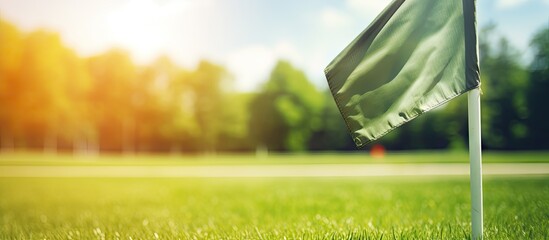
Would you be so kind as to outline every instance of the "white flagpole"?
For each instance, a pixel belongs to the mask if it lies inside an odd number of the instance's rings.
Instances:
[[[468,114],[469,136],[470,173],[471,195],[472,211],[471,209],[472,231],[472,239],[482,239],[483,233],[483,205],[482,182],[482,168],[481,145],[481,135],[480,104],[480,92],[479,88],[471,90],[468,94]]]

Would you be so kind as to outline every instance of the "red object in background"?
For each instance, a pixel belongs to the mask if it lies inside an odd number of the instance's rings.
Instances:
[[[371,156],[375,158],[383,158],[385,154],[385,149],[382,145],[378,144],[374,144],[376,145],[373,145],[370,151]]]

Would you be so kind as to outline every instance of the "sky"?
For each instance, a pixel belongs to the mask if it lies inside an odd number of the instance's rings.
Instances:
[[[83,57],[96,55],[116,47],[128,50],[137,64],[148,64],[161,55],[166,55],[183,67],[192,68],[203,58],[225,66],[233,75],[237,89],[243,91],[255,91],[267,80],[271,70],[278,59],[286,59],[299,68],[321,89],[327,86],[322,70],[341,50],[361,32],[390,1],[385,0],[102,0],[0,0],[0,17],[13,23],[25,32],[42,29],[58,32],[66,45]],[[477,0],[477,19],[479,28],[493,22],[497,27],[497,35],[504,36],[522,54],[521,61],[526,65],[530,60],[529,40],[536,31],[549,24],[549,0]]]

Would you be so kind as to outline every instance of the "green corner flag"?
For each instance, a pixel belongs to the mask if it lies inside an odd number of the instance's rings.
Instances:
[[[325,70],[330,89],[357,146],[361,147],[420,115],[480,85],[474,0],[394,0],[366,29],[329,64]]]

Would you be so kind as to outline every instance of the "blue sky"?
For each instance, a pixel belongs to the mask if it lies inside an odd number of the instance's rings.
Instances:
[[[167,55],[182,66],[192,67],[201,59],[208,59],[226,66],[234,75],[237,89],[247,91],[254,90],[267,79],[270,71],[277,59],[284,58],[305,71],[309,78],[320,88],[326,87],[322,69],[388,4],[388,0],[181,0],[96,0],[92,1],[56,0],[0,0],[0,16],[14,23],[26,32],[39,28],[46,28],[60,33],[65,43],[83,56],[90,56],[107,50],[113,47],[121,47],[130,51],[136,62],[144,64],[152,61],[161,54]],[[549,0],[479,0],[477,5],[478,25],[482,27],[491,21],[497,25],[497,34],[504,36],[523,54],[520,60],[527,64],[531,57],[528,48],[531,35],[543,26],[549,25]]]

